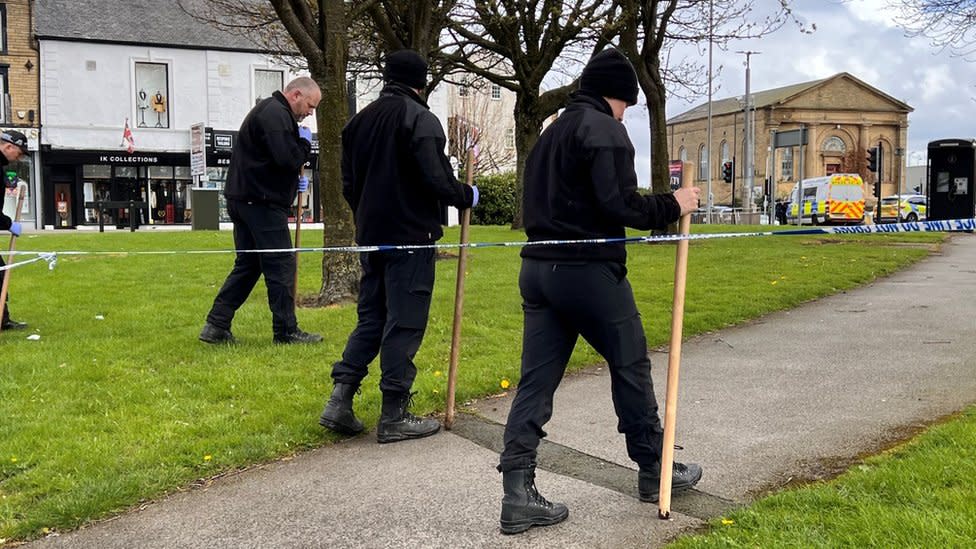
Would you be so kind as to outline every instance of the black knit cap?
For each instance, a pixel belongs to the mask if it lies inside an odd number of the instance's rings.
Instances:
[[[424,89],[426,85],[428,63],[418,52],[408,49],[403,49],[386,54],[383,76],[385,80],[404,84],[415,89]]]
[[[584,68],[580,80],[580,90],[592,94],[626,101],[628,105],[636,105],[638,97],[638,81],[634,67],[624,54],[614,48],[608,48],[593,56]]]

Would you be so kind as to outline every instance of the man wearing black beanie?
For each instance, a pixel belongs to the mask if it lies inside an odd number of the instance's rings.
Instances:
[[[626,251],[623,243],[607,244],[541,245],[523,247],[519,286],[523,300],[524,322],[521,379],[508,418],[498,470],[503,473],[504,494],[500,522],[502,533],[512,534],[562,521],[569,515],[566,505],[548,502],[537,490],[534,484],[537,448],[552,413],[553,397],[580,334],[608,363],[619,432],[624,433],[629,457],[639,465],[638,486],[641,501],[657,501],[659,484],[662,431],[651,379],[644,330],[626,274]],[[639,195],[634,164],[635,152],[622,122],[625,109],[637,102],[638,86],[635,70],[624,55],[612,48],[596,54],[581,72],[580,87],[561,116],[543,132],[526,161],[523,202],[525,229],[529,241],[600,239],[625,237],[625,226],[645,230],[663,228],[696,208],[700,189],[688,187],[668,194]],[[672,491],[683,491],[695,485],[703,474],[699,465],[674,463]]]
[[[446,138],[440,123],[420,95],[426,84],[427,62],[414,50],[401,50],[387,54],[384,74],[386,84],[378,98],[351,119],[342,132],[342,164],[343,194],[354,214],[358,245],[432,244],[443,235],[439,217],[442,204],[465,208],[473,207],[478,201],[477,189],[458,182],[445,152]],[[417,417],[407,411],[416,370],[413,360],[420,347],[426,327],[434,281],[434,249],[423,249],[365,252],[360,254],[362,272],[358,304],[358,323],[348,341],[341,360],[332,365],[334,389],[321,416],[320,425],[344,434],[357,434],[365,428],[352,411],[353,397],[367,373],[367,366],[380,354],[382,410],[377,430],[377,441],[384,443],[428,436],[440,430],[436,419]]]

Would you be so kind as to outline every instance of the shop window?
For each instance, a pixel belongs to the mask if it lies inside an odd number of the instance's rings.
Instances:
[[[168,65],[163,63],[135,62],[135,102],[138,110],[136,119],[138,127],[165,128],[170,128],[170,103],[168,95]]]
[[[283,71],[278,70],[254,69],[254,84],[255,104],[256,104],[269,97],[276,91],[282,90],[284,85],[284,75]]]
[[[21,190],[24,194],[24,199],[21,205],[21,221],[30,221],[35,219],[31,194],[32,155],[25,155],[19,160],[4,166],[3,174],[4,190],[3,213],[12,219],[16,216],[17,205]]]

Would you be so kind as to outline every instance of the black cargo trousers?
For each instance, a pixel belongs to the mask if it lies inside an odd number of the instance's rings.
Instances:
[[[335,383],[358,385],[367,374],[368,366],[379,353],[381,373],[380,388],[384,393],[402,394],[410,391],[416,376],[416,368],[413,361],[422,342],[428,319],[435,274],[435,250],[428,249],[363,252],[359,255],[362,272],[357,309],[358,322],[347,343],[341,359],[333,365],[332,377]]]
[[[524,324],[521,379],[505,428],[504,447],[498,468],[501,472],[535,467],[537,447],[546,434],[543,428],[552,415],[553,395],[560,382],[579,335],[607,360],[611,377],[611,392],[618,423],[618,431],[625,435],[628,454],[642,469],[660,468],[662,431],[651,379],[646,340],[624,264],[612,261],[576,262],[542,260],[523,258],[519,284],[523,300]]]
[[[295,254],[290,252],[260,253],[237,253],[233,268],[218,293],[206,320],[219,328],[230,330],[235,313],[247,299],[262,274],[265,280],[269,307],[272,313],[274,335],[285,335],[298,329],[295,313],[294,282],[296,263]],[[227,199],[227,211],[234,225],[233,233],[236,250],[287,249],[292,247],[291,235],[288,225],[288,209],[264,203]]]

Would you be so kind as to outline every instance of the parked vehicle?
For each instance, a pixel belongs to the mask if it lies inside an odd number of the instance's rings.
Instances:
[[[894,195],[882,198],[880,222],[913,222],[927,219],[927,205],[925,195],[912,194],[910,195],[901,195],[900,206],[898,196]]]
[[[790,205],[787,211],[788,222],[797,225],[801,210],[803,222],[814,225],[829,224],[845,224],[852,225],[864,223],[865,198],[863,182],[858,174],[834,174],[829,176],[807,179],[802,181],[802,209],[799,194],[800,184],[794,186],[790,194]]]

